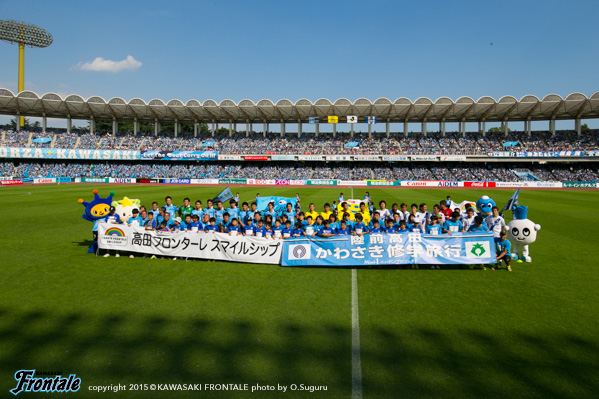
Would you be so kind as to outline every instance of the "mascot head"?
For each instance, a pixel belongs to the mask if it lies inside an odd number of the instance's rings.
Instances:
[[[541,229],[540,225],[533,222],[527,218],[528,207],[524,206],[517,206],[514,211],[514,219],[507,224],[507,233],[510,240],[514,243],[525,245],[533,243],[536,241],[537,231]]]
[[[83,219],[93,222],[104,217],[109,213],[113,195],[116,193],[112,190],[107,198],[101,198],[98,194],[98,190],[93,190],[93,194],[95,195],[95,199],[89,202],[85,202],[83,199],[79,199],[77,202],[85,206],[85,212],[82,216]]]
[[[476,202],[476,207],[480,213],[481,215],[486,217],[492,213],[492,207],[496,205],[495,201],[488,196],[484,195]]]
[[[139,209],[141,203],[139,199],[130,199],[126,196],[121,200],[113,201],[111,205],[115,207],[115,213],[119,215],[120,219],[124,221],[128,221],[132,214],[133,209]]]

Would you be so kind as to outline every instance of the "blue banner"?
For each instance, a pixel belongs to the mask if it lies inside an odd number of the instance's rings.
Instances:
[[[141,159],[144,160],[148,159],[167,160],[179,160],[183,161],[190,160],[202,161],[213,160],[217,160],[218,151],[164,151],[150,150],[141,151]]]
[[[354,142],[348,142],[344,144],[344,147],[358,147],[360,144],[361,143],[356,141]]]
[[[284,240],[282,266],[358,266],[416,264],[427,264],[431,265],[446,264],[488,264],[495,263],[496,251],[492,234],[481,234],[427,235],[416,233],[406,234],[368,234],[361,236],[341,236],[321,239],[313,238],[294,238]]]
[[[293,197],[294,198],[289,198],[277,196],[266,196],[264,197],[258,197],[257,201],[257,210],[264,211],[268,209],[268,203],[273,201],[275,211],[282,212],[286,210],[287,203],[292,203],[292,208],[294,211],[297,202],[297,198]]]

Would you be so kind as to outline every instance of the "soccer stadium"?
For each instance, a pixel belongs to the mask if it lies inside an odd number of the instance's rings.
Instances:
[[[19,7],[14,2],[0,22],[1,47],[6,53],[0,79],[0,198],[1,222],[0,373],[2,396],[37,397],[118,398],[589,398],[599,393],[598,278],[594,239],[599,181],[599,91],[593,71],[571,75],[585,87],[544,79],[535,87],[525,64],[480,73],[487,86],[465,85],[473,96],[458,96],[451,78],[433,90],[425,81],[405,83],[417,93],[435,93],[436,97],[365,97],[374,91],[348,98],[327,86],[337,72],[341,81],[355,76],[314,63],[311,78],[284,79],[284,95],[256,77],[295,65],[267,57],[273,69],[253,68],[256,83],[223,65],[207,74],[187,74],[186,69],[213,67],[204,64],[174,63],[148,49],[143,63],[129,56],[123,60],[66,61],[73,53],[59,46],[84,46],[82,58],[110,49],[90,36],[93,28],[74,23],[89,35],[80,37],[47,19],[55,15],[49,6],[29,7],[36,25],[17,21]],[[169,36],[162,19],[194,22],[190,12],[166,10],[158,9],[132,20],[132,29],[153,22],[157,32]],[[138,79],[144,68],[153,68],[150,55],[181,85],[166,87],[152,74],[148,79],[171,100],[152,97]],[[312,20],[269,5],[260,11],[307,29]],[[222,38],[214,37],[216,54],[237,40],[249,46],[241,34],[231,41],[219,27]],[[163,40],[149,33],[153,39],[134,36],[139,54]],[[24,80],[24,51],[36,59],[31,82]],[[242,6],[230,15],[238,24],[257,10]],[[509,84],[519,74],[527,75],[534,94],[521,95],[523,80]],[[106,32],[116,47],[135,52],[116,32]],[[190,10],[226,13],[220,5],[188,6]],[[425,77],[419,69],[396,60],[398,70]],[[214,98],[192,95],[196,78]],[[391,79],[364,65],[381,88]],[[346,37],[342,25],[322,31],[338,39]],[[19,81],[13,86],[14,56],[19,51]],[[234,50],[258,64],[258,55],[246,54],[241,43]],[[259,97],[243,96],[225,77]],[[76,16],[88,16],[90,10],[72,4]],[[194,47],[189,37],[172,48]],[[518,37],[504,51],[516,53]],[[461,40],[470,45],[477,40],[467,33]],[[500,88],[492,83],[504,74],[507,78]],[[93,16],[94,23],[117,26]],[[433,18],[444,27],[445,15]],[[429,37],[422,46],[435,46]],[[476,12],[458,7],[472,17]],[[125,16],[114,16],[122,26]]]

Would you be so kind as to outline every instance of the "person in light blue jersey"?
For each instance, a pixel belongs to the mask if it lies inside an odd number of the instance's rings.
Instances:
[[[230,214],[231,219],[235,219],[239,220],[240,218],[240,210],[238,207],[236,202],[232,199],[231,201],[230,199],[230,207],[225,211]]]
[[[406,227],[409,231],[410,232],[414,232],[423,234],[425,232],[424,231],[421,224],[417,221],[416,217],[412,214],[410,214],[408,219],[408,223],[406,223]]]
[[[379,221],[380,220],[373,220],[372,223],[372,228],[369,229],[371,234],[381,234],[385,231],[381,228]]]
[[[224,218],[224,213],[225,215],[226,211],[223,207],[222,201],[217,201],[216,204],[215,214],[216,222],[217,225],[220,225]]]
[[[359,213],[355,215],[355,222],[353,228],[353,235],[362,236],[368,233],[368,229],[366,225],[363,223],[363,219],[362,214]]]
[[[295,223],[296,218],[296,214],[293,210],[293,207],[291,203],[287,203],[286,208],[286,210],[282,213],[281,217],[283,215],[287,216],[287,220],[289,220],[292,224]]]
[[[512,245],[507,238],[507,234],[505,230],[500,232],[500,240],[496,242],[496,255],[497,267],[499,267],[502,261],[504,262],[508,271],[512,271],[510,263],[511,263],[511,249]],[[495,270],[495,265],[490,269]]]
[[[203,213],[202,204],[201,200],[197,200],[195,203],[195,208],[192,210],[191,215],[197,215],[200,220],[203,216]]]
[[[165,207],[161,207],[159,210],[159,212],[157,216],[155,213],[155,217],[157,226],[161,226],[160,225],[164,220],[164,215],[167,213]]]
[[[128,226],[133,227],[139,227],[143,226],[144,221],[143,220],[139,214],[139,213],[138,209],[133,209],[132,211],[132,215],[127,222]]]
[[[426,234],[433,235],[438,235],[442,234],[443,230],[441,226],[438,223],[438,217],[437,215],[433,215],[431,216],[430,217],[430,223],[426,225]]]
[[[199,215],[195,214],[191,216],[192,222],[188,225],[187,226],[187,230],[193,232],[197,232],[201,230],[203,230],[203,225],[199,220]]]
[[[283,239],[291,238],[293,234],[292,224],[290,220],[288,220],[285,222],[285,226],[283,230],[282,231],[282,235]]]
[[[251,218],[248,218],[244,226],[242,227],[243,235],[246,236],[254,236],[255,234],[255,227]]]
[[[204,227],[205,232],[208,233],[214,233],[219,232],[219,229],[217,225],[216,224],[216,219],[215,217],[211,217],[209,220],[209,224],[205,226]]]
[[[337,199],[338,203],[342,203],[345,202],[345,199],[343,194],[342,191]]]
[[[217,225],[220,231],[224,233],[228,233],[228,229],[231,223],[231,219],[229,214],[226,212],[224,213],[223,214],[223,218],[219,223],[217,218]]]
[[[488,233],[489,231],[487,227],[483,222],[483,217],[481,216],[476,216],[474,219],[474,224],[469,227],[468,232],[469,233]]]
[[[339,229],[340,225],[335,214],[332,214],[329,218],[330,224],[332,229],[336,230]]]
[[[148,213],[146,209],[144,207],[143,211],[141,208],[139,213],[141,218],[142,218],[143,223],[145,224],[145,223],[148,219]]]
[[[351,233],[350,229],[348,229],[347,225],[344,220],[339,223],[339,229],[336,230],[337,234],[341,236],[346,235],[351,235]]]
[[[236,193],[235,198],[234,196],[234,201],[237,203],[239,203],[240,199],[240,197],[239,193]]]
[[[462,231],[463,229],[463,225],[461,221],[459,220],[460,216],[460,213],[454,211],[451,215],[451,219],[444,222],[443,229],[443,233],[452,234],[458,233]]]
[[[351,214],[348,212],[344,212],[341,217],[340,221],[341,221],[345,222],[346,226],[346,227],[350,232],[350,234],[353,230],[353,227],[355,223],[355,222],[351,220]]]
[[[303,229],[309,224],[305,217],[305,216],[304,212],[299,212],[297,216],[297,221],[300,222]]]
[[[202,211],[210,217],[208,218],[216,217],[216,211],[213,207],[213,201],[209,199],[207,201],[207,207]]]
[[[253,219],[253,213],[250,212],[249,206],[247,202],[242,203],[242,209],[239,213],[239,220],[241,225],[243,226],[247,224],[248,220],[249,219]]]
[[[240,234],[241,232],[241,230],[238,224],[238,222],[236,218],[233,218],[230,223],[230,224],[227,229],[228,232],[230,236],[236,236]]]
[[[262,217],[266,219],[266,218],[269,214],[272,218],[272,220],[275,220],[278,216],[278,215],[274,208],[274,204],[273,202],[269,202],[268,205],[268,209],[266,210],[262,213]]]
[[[170,214],[170,219],[174,219],[175,218],[178,211],[178,207],[172,203],[172,198],[168,195],[165,199],[166,204],[164,207],[166,212]]]
[[[147,212],[150,213],[154,214],[154,220],[156,220],[157,216],[160,214],[158,204],[155,200],[153,203],[152,201],[152,209]]]
[[[170,231],[174,225],[174,218],[171,218],[170,213],[166,212],[164,215],[163,223],[164,221],[166,225],[166,226]]]

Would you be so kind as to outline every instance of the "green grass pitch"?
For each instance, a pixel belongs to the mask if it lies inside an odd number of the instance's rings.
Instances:
[[[139,198],[148,207],[154,199],[161,204],[169,194],[179,206],[186,195],[194,201],[216,195],[221,189],[189,186],[141,186],[63,185],[0,188],[0,397],[13,397],[8,391],[16,385],[14,373],[21,368],[74,373],[83,380],[80,392],[60,397],[92,397],[325,398],[351,398],[352,389],[351,269],[299,268],[219,262],[94,257],[87,253],[92,224],[82,219],[83,208],[76,199],[89,200],[95,187],[103,197],[115,189],[117,198]],[[599,393],[599,279],[597,191],[521,191],[519,203],[530,206],[529,218],[543,227],[531,248],[532,264],[513,263],[514,271],[357,269],[363,398],[590,398]],[[274,385],[326,385],[327,392],[168,392],[126,391],[104,395],[87,390],[91,384],[224,383]],[[361,198],[368,188],[375,202],[426,202],[430,206],[449,194],[455,201],[474,200],[487,193],[502,207],[513,190],[374,189],[365,187],[354,190],[353,198]],[[350,199],[349,188],[281,188],[231,187],[245,200],[259,194],[293,196],[299,191],[305,209],[310,201],[321,205],[336,198],[341,190]],[[22,393],[18,397],[45,397],[41,394]]]

